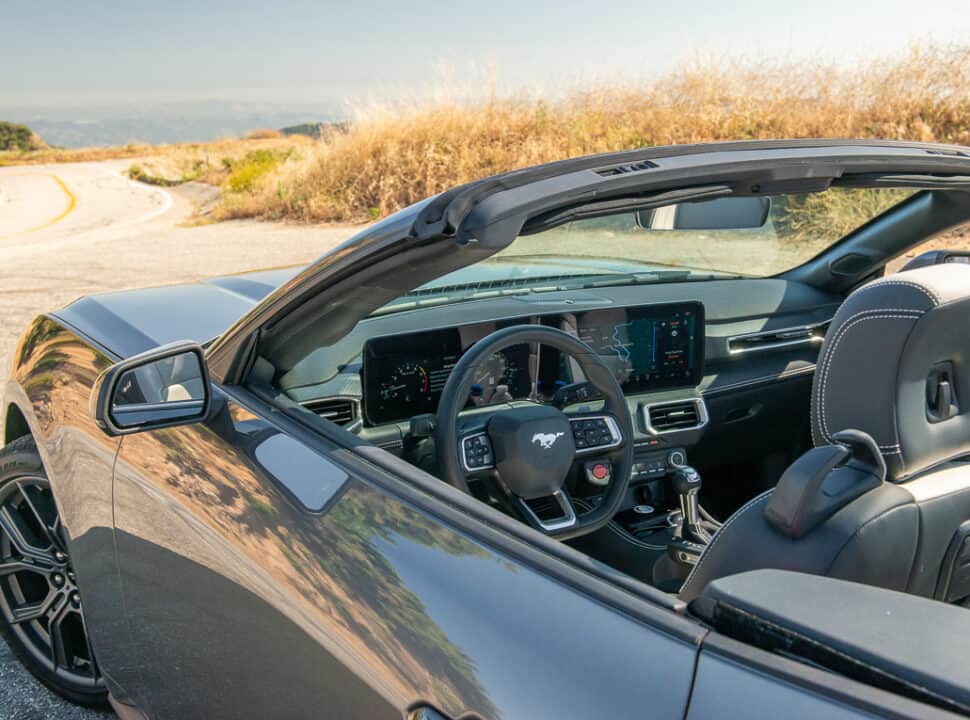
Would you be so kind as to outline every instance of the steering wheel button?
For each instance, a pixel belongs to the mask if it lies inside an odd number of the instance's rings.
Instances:
[[[586,480],[591,484],[603,487],[608,486],[611,481],[612,472],[609,464],[599,461],[594,461],[586,464],[585,469]]]

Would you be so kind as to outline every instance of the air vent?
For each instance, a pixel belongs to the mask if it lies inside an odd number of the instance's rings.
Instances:
[[[358,416],[358,406],[356,400],[344,398],[334,398],[309,402],[303,406],[325,419],[342,426],[352,423]]]
[[[816,325],[793,327],[729,337],[727,343],[729,353],[733,355],[757,352],[772,351],[782,349],[789,349],[794,347],[820,345],[824,339],[830,320]]]
[[[529,500],[519,499],[520,505],[538,526],[547,531],[557,531],[573,526],[577,520],[571,504],[565,496],[563,491],[557,491],[553,495]]]
[[[698,429],[707,424],[708,417],[705,405],[701,399],[692,399],[690,400],[673,402],[643,406],[644,422],[649,432],[656,434]]]
[[[556,275],[544,275],[540,278],[516,278],[441,286],[442,285],[419,288],[408,293],[406,297],[438,296],[456,292],[468,292],[510,291],[514,289],[535,286],[539,281],[543,285],[553,285],[561,282],[576,281],[577,274],[558,274]]]
[[[620,165],[594,171],[601,176],[606,177],[643,171],[658,167],[655,163],[646,160],[638,162]]]

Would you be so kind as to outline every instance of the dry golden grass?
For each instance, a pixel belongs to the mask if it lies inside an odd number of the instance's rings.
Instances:
[[[175,185],[190,181],[202,182],[221,187],[228,193],[252,191],[254,179],[274,168],[295,152],[308,151],[315,141],[303,136],[288,137],[247,139],[232,139],[203,144],[182,144],[149,148],[136,156],[127,174],[134,179],[155,185]]]
[[[167,146],[153,146],[137,143],[131,143],[125,146],[108,147],[79,148],[75,149],[44,147],[35,150],[25,151],[0,151],[0,167],[14,165],[26,165],[56,163],[95,161],[139,156],[158,152]]]
[[[817,137],[866,137],[970,144],[970,44],[917,46],[900,58],[853,66],[720,62],[698,63],[646,85],[585,88],[554,100],[536,96],[492,97],[478,104],[458,101],[363,109],[344,132],[327,132],[317,141],[299,136],[279,138],[275,132],[256,131],[247,139],[192,145],[75,150],[43,150],[11,158],[0,152],[0,165],[15,162],[58,162],[122,157],[151,158],[139,164],[145,179],[176,182],[192,179],[219,185],[224,191],[214,213],[217,218],[251,217],[316,222],[360,222],[378,218],[455,185],[511,169],[581,155],[655,145],[746,139]]]
[[[26,152],[18,151],[0,151],[0,166],[79,162],[132,158],[146,161],[145,165],[153,164],[171,174],[168,179],[175,180],[201,163],[212,170],[211,181],[215,184],[224,180],[227,173],[221,171],[224,159],[240,157],[251,151],[267,149],[272,150],[286,150],[309,145],[313,142],[302,136],[287,137],[273,131],[255,131],[255,135],[244,138],[229,138],[203,143],[183,143],[163,145],[151,145],[140,143],[130,143],[126,146],[81,148],[75,149],[47,147]]]
[[[849,68],[821,65],[720,63],[698,64],[644,86],[602,87],[578,90],[555,102],[537,97],[492,97],[479,105],[446,102],[392,109],[366,110],[343,133],[321,139],[309,151],[294,153],[275,170],[265,173],[245,192],[225,193],[216,214],[220,217],[286,218],[309,222],[364,221],[385,215],[452,186],[503,171],[569,157],[655,145],[745,139],[814,137],[866,137],[970,144],[970,45],[931,46],[913,49],[902,58]]]

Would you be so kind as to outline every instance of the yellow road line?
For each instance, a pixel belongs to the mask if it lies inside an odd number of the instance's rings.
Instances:
[[[47,175],[52,178],[68,198],[68,203],[65,209],[57,216],[37,226],[22,230],[9,234],[0,236],[0,240],[4,240],[37,231],[53,225],[62,220],[74,210],[77,204],[77,198],[61,178],[55,175]]]

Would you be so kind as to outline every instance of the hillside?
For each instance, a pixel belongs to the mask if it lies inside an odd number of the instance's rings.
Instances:
[[[746,139],[818,137],[852,137],[945,142],[970,145],[970,44],[917,47],[901,57],[852,66],[723,62],[700,63],[639,86],[588,86],[556,98],[531,95],[508,97],[493,95],[477,103],[447,101],[385,108],[361,108],[355,120],[330,132],[325,122],[255,133],[249,138],[202,144],[0,153],[0,164],[50,162],[122,157],[139,158],[131,174],[139,179],[164,185],[193,180],[216,184],[223,192],[211,215],[216,219],[248,217],[305,222],[361,222],[378,218],[455,185],[511,169],[580,155],[655,145]]]
[[[381,217],[455,185],[500,172],[559,159],[646,146],[746,139],[823,137],[850,137],[943,142],[970,145],[970,45],[917,47],[901,57],[852,66],[714,62],[697,64],[638,87],[600,85],[578,89],[558,99],[539,96],[490,97],[477,104],[450,102],[363,109],[345,132],[322,138],[305,151],[293,152],[273,170],[262,173],[244,192],[225,192],[216,213],[220,217],[251,217],[318,222],[364,221]]]
[[[41,149],[45,145],[31,129],[24,125],[4,121],[0,121],[0,151],[19,151],[26,152]]]
[[[349,128],[349,123],[325,122],[313,122],[284,127],[279,131],[285,135],[302,135],[316,139],[334,134],[335,133],[344,132]]]
[[[11,105],[0,93],[0,118],[27,125],[52,145],[65,148],[116,147],[135,143],[155,145],[191,142],[212,142],[223,138],[241,136],[253,128],[280,128],[311,120],[330,120],[338,116],[339,108],[326,104],[288,104],[282,107],[270,102],[243,102],[211,100],[164,103],[160,102],[124,103],[111,105],[19,106]]]

